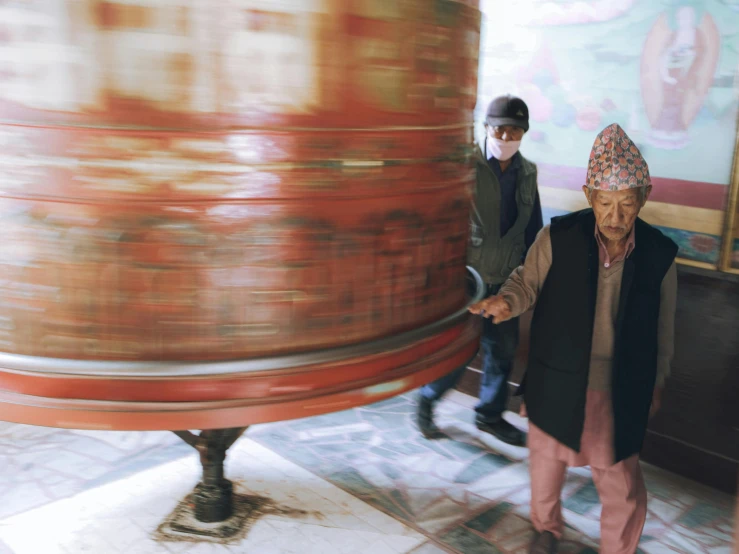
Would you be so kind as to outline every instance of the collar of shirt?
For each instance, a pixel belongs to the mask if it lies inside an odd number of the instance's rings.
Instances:
[[[603,241],[597,225],[596,223],[595,230],[595,237],[598,245],[599,253],[599,261],[607,268],[616,263],[625,260],[633,251],[635,247],[635,224],[633,227],[627,239],[626,247],[623,254],[620,255],[611,260],[604,242]]]

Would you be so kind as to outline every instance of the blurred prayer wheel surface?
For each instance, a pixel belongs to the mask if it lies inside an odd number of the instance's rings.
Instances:
[[[388,397],[434,379],[471,359],[477,348],[477,326],[464,312],[467,302],[465,261],[469,192],[475,174],[469,160],[475,97],[480,18],[476,3],[450,0],[166,1],[54,0],[0,5],[0,401],[0,420],[64,427],[124,429],[179,429],[233,427],[342,409]]]

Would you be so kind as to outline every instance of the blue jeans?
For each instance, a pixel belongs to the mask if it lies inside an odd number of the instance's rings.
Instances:
[[[506,408],[508,397],[508,381],[514,360],[519,338],[519,322],[517,317],[497,325],[493,324],[491,319],[483,318],[483,325],[480,344],[480,350],[482,357],[482,376],[480,385],[479,402],[475,408],[479,418],[483,420],[496,421]],[[465,371],[467,366],[462,366],[445,376],[422,387],[420,393],[424,398],[434,401],[439,400],[444,394],[455,386]],[[498,292],[500,285],[488,285],[488,296]]]

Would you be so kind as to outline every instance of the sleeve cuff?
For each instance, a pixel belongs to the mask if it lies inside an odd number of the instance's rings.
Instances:
[[[509,305],[511,310],[512,317],[517,317],[522,313],[521,302],[519,302],[517,297],[509,292],[501,291],[500,294]]]

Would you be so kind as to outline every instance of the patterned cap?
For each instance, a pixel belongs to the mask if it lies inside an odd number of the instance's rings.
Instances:
[[[637,147],[619,125],[614,123],[605,128],[596,138],[591,152],[588,167],[586,185],[591,189],[596,189],[608,191],[618,191],[633,188],[650,186],[651,182],[648,166]]]

